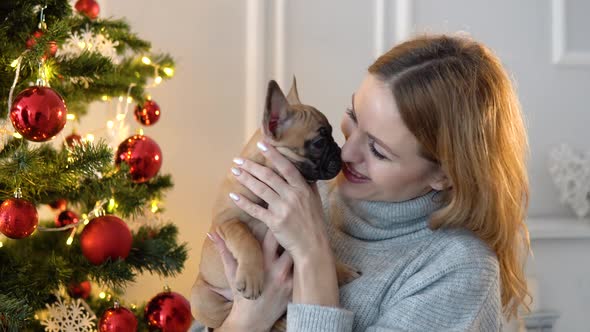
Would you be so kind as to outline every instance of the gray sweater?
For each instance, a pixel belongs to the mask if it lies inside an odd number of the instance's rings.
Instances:
[[[472,233],[466,230],[450,229],[432,231],[428,227],[428,216],[441,206],[436,201],[436,192],[400,203],[350,200],[342,198],[336,189],[325,183],[320,183],[319,187],[322,199],[328,231],[335,256],[341,261],[362,271],[361,277],[340,288],[340,308],[290,303],[287,310],[287,331],[313,331],[500,331],[503,321],[501,304],[498,261],[494,253]]]

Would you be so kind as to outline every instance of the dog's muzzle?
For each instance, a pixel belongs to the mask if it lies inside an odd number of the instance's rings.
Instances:
[[[310,183],[318,180],[326,180],[334,178],[340,171],[342,166],[341,153],[340,148],[335,142],[327,145],[318,160],[310,160],[308,162],[297,165],[302,174]]]

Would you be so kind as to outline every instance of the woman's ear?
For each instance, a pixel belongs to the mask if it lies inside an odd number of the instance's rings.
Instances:
[[[439,191],[445,190],[451,187],[452,187],[452,183],[449,178],[439,165],[437,165],[433,172],[431,176],[431,179],[429,184],[432,189]]]

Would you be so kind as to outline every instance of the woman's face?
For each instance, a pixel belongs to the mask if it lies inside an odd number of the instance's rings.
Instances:
[[[352,105],[343,118],[341,128],[346,141],[342,148],[343,169],[337,177],[339,190],[344,196],[355,199],[398,202],[408,200],[425,194],[433,189],[441,190],[444,179],[439,166],[419,155],[419,142],[404,124],[389,86],[369,73],[353,96]]]

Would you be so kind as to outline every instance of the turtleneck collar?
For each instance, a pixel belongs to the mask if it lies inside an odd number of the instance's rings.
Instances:
[[[356,239],[367,241],[379,241],[393,239],[404,242],[432,233],[428,226],[429,218],[431,214],[442,206],[436,199],[437,191],[432,191],[422,196],[401,202],[391,202],[356,200],[342,197],[336,188],[331,194],[332,207],[330,211],[334,218],[335,225],[343,232]]]

